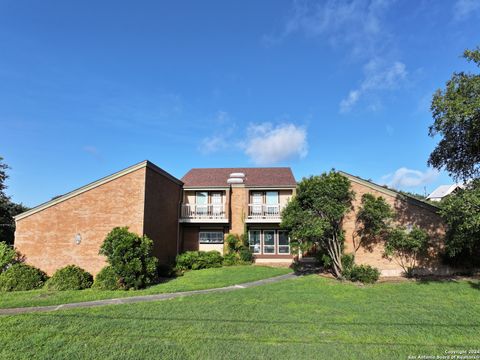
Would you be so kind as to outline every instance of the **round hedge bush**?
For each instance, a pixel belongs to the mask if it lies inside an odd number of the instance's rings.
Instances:
[[[37,268],[23,263],[16,263],[0,274],[0,291],[23,291],[36,289],[43,286],[48,277],[44,272]]]
[[[117,290],[124,289],[125,287],[122,282],[121,276],[117,275],[112,266],[107,266],[102,268],[100,272],[96,275],[95,280],[92,287],[93,288],[101,290]]]
[[[378,281],[380,275],[380,271],[376,268],[369,265],[353,265],[350,271],[350,281],[357,281],[361,282],[365,284],[372,284]]]
[[[87,272],[83,269],[75,265],[69,265],[56,271],[52,277],[47,281],[45,285],[47,289],[52,290],[64,291],[65,290],[80,290],[92,287],[93,280],[93,276]]]

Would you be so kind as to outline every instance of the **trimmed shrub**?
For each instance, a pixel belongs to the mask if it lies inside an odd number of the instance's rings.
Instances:
[[[221,267],[223,262],[223,258],[219,252],[212,250],[214,251],[203,252],[205,251],[188,251],[177,256],[176,259],[176,270],[184,271],[187,270],[196,270],[208,268]]]
[[[12,265],[19,262],[22,262],[22,257],[20,253],[16,251],[13,247],[9,245],[5,242],[0,242],[0,273],[2,272]]]
[[[226,266],[230,266],[235,265],[237,264],[239,260],[236,254],[234,253],[227,253],[229,254],[225,254],[223,258],[223,265]]]
[[[0,274],[0,291],[23,291],[37,289],[43,286],[48,277],[44,272],[39,269],[29,265],[21,263],[16,263]]]
[[[374,283],[379,279],[380,273],[378,269],[369,265],[353,265],[350,271],[350,278],[349,280],[353,281],[357,281],[361,282],[365,284],[370,284]]]
[[[100,249],[100,254],[106,256],[109,263],[113,269],[122,279],[125,289],[139,289],[155,283],[157,279],[157,269],[158,259],[152,255],[153,245],[153,241],[145,236],[139,236],[136,234],[128,231],[128,227],[115,227],[107,236]]]
[[[93,276],[89,273],[83,269],[75,265],[69,265],[56,271],[52,277],[47,281],[45,285],[47,289],[52,290],[62,291],[69,290],[80,290],[92,287],[93,280]]]
[[[254,259],[253,253],[248,248],[244,248],[240,250],[238,254],[241,261],[245,263],[252,263]]]
[[[121,277],[116,274],[112,266],[108,265],[100,270],[100,271],[96,276],[92,286],[92,288],[102,290],[119,290],[124,289],[124,285],[123,285]]]

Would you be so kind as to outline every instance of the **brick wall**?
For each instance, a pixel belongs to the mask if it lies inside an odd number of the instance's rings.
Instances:
[[[248,199],[248,190],[242,185],[232,185],[231,190],[230,205],[230,209],[231,215],[230,222],[231,226],[230,233],[235,234],[243,234],[244,228],[245,219],[247,215]]]
[[[395,220],[397,224],[406,226],[410,224],[418,226],[426,230],[430,236],[434,245],[430,252],[430,256],[422,260],[420,265],[433,270],[438,270],[442,267],[438,256],[438,252],[442,247],[445,230],[440,216],[435,213],[432,208],[427,205],[420,204],[414,200],[403,199],[398,196],[390,195],[371,188],[371,187],[352,181],[352,188],[355,192],[354,211],[350,212],[344,220],[343,227],[345,231],[346,241],[346,246],[345,250],[348,254],[354,252],[353,237],[355,226],[356,213],[360,207],[362,195],[366,193],[370,193],[376,196],[382,196],[395,210],[397,214]],[[384,275],[399,275],[402,271],[400,266],[394,261],[387,259],[383,256],[384,250],[383,242],[379,242],[368,248],[361,248],[355,253],[356,263],[361,264],[368,264],[376,267],[380,269]]]
[[[147,168],[146,179],[144,233],[154,241],[154,253],[158,258],[161,263],[173,263],[177,254],[177,250],[179,230],[178,218],[179,214],[179,209],[182,193],[182,188],[181,184],[170,179],[157,171],[153,168]]]
[[[76,264],[95,275],[105,264],[104,258],[98,254],[99,248],[108,232],[115,226],[128,226],[130,230],[139,234],[143,233],[143,222],[146,168],[144,167],[127,174],[28,216],[18,220],[15,237],[15,245],[20,252],[26,256],[27,262],[45,271],[50,275],[57,269],[70,264]],[[74,240],[76,234],[81,234],[81,244],[76,245]]]

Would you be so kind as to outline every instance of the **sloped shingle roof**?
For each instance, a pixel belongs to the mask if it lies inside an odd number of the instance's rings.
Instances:
[[[267,187],[278,186],[296,186],[296,181],[290,168],[286,167],[274,167],[272,168],[195,168],[186,173],[182,179],[181,179],[185,187],[223,187],[227,186],[227,180],[231,173],[244,173],[245,177],[244,184],[247,186],[263,186]]]

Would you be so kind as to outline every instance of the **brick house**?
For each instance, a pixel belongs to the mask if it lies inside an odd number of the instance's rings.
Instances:
[[[27,262],[51,274],[57,269],[75,263],[95,275],[105,264],[105,259],[97,253],[108,231],[117,226],[128,226],[130,230],[150,237],[154,243],[154,253],[162,263],[172,263],[178,253],[189,250],[216,250],[223,253],[225,235],[248,233],[250,248],[254,254],[256,263],[281,264],[290,264],[294,257],[290,250],[288,234],[280,228],[281,211],[296,191],[296,181],[290,168],[215,168],[191,169],[180,181],[150,162],[144,161],[40,205],[16,217],[15,247],[26,256]],[[368,192],[385,198],[397,211],[397,222],[406,226],[417,225],[426,229],[436,244],[431,257],[423,265],[431,269],[440,268],[436,255],[441,247],[444,230],[434,206],[342,172],[349,178],[356,195],[354,210],[347,215],[343,224],[346,234],[346,252],[354,252],[355,216],[362,194]],[[384,275],[397,275],[402,271],[396,263],[383,258],[383,244],[374,244],[356,251],[356,261],[378,267]]]

